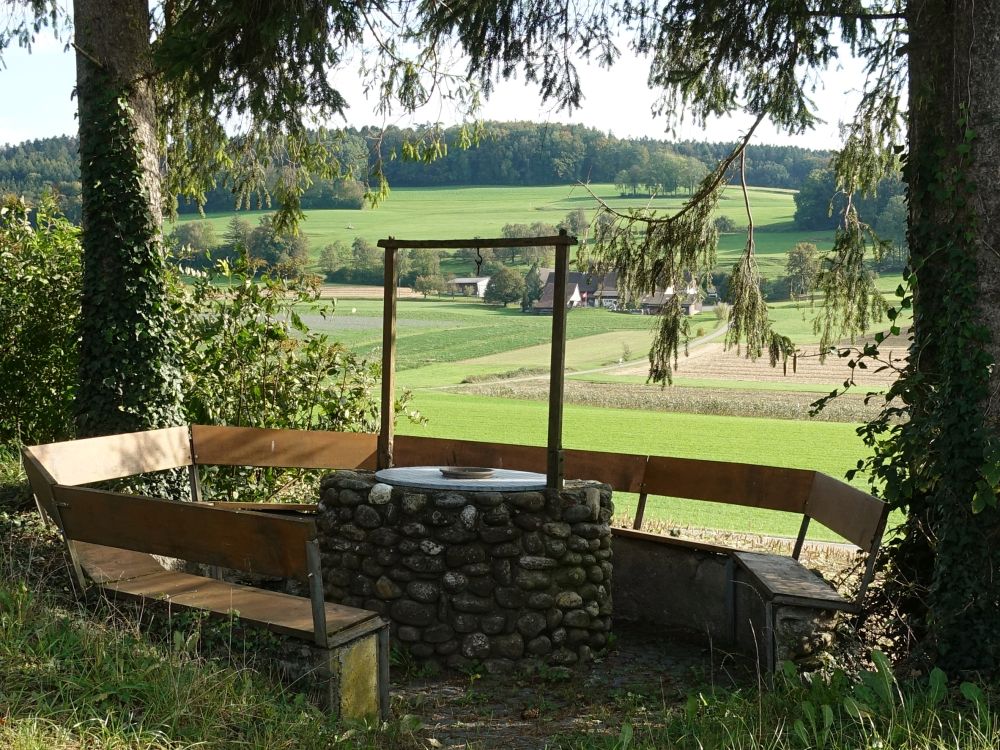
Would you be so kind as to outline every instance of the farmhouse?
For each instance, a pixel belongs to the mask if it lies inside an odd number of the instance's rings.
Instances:
[[[675,294],[673,286],[669,286],[662,290],[657,290],[655,294],[645,296],[640,302],[640,306],[644,314],[658,314],[664,306]],[[694,315],[702,310],[701,293],[697,282],[689,278],[681,302],[682,312],[686,315]]]
[[[543,289],[541,298],[532,303],[531,312],[538,314],[552,314],[554,309],[554,301],[555,297],[554,288],[554,281],[551,274]],[[581,305],[582,299],[579,284],[567,281],[564,297],[565,301],[565,306],[570,309]]]
[[[617,273],[613,271],[602,274],[591,269],[585,272],[581,271],[570,271],[567,275],[567,281],[578,285],[580,292],[582,306],[597,307],[603,307],[615,309],[619,306],[619,294],[617,286]],[[553,269],[539,269],[540,278],[546,283]]]
[[[487,276],[485,277],[474,277],[456,278],[449,281],[448,284],[453,294],[456,293],[465,296],[477,297],[481,298],[485,296],[486,289],[491,277]]]

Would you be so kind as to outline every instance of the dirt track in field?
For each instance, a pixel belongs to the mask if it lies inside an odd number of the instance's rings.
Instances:
[[[793,363],[790,358],[785,369],[781,363],[772,368],[766,355],[754,362],[732,351],[724,351],[722,343],[708,343],[691,351],[689,357],[680,356],[674,377],[784,383],[791,385],[800,384],[839,384],[851,376],[850,357],[843,358],[830,354],[821,363],[818,347],[806,347]],[[881,365],[869,362],[868,369],[854,368],[855,383],[862,388],[886,388],[897,378],[895,371],[888,368],[880,372],[874,371]],[[905,365],[906,341],[901,336],[886,341],[882,348],[896,367]],[[644,363],[615,372],[624,375],[648,375],[648,366]]]
[[[342,286],[321,285],[320,294],[321,299],[384,299],[384,288],[380,286],[362,285]],[[398,287],[397,299],[421,299],[423,295],[407,287]]]

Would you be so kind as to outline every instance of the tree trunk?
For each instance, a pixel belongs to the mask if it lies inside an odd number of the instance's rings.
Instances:
[[[894,559],[912,589],[901,589],[917,619],[910,622],[928,650],[945,669],[996,669],[1000,664],[1000,576],[993,551],[1000,542],[1000,515],[993,506],[974,513],[974,500],[991,447],[1000,433],[999,372],[994,366],[1000,352],[1000,136],[1000,70],[993,63],[1000,51],[1000,0],[911,0],[908,11],[910,80],[909,149],[904,175],[908,187],[910,260],[918,281],[914,296],[914,338],[911,356],[915,372],[911,420],[903,428],[913,485],[907,517]]]
[[[80,380],[76,406],[77,426],[81,435],[106,434],[174,424],[179,420],[180,376],[175,360],[170,313],[165,286],[165,261],[162,248],[160,166],[156,113],[150,62],[150,20],[147,0],[76,0],[74,7],[82,189],[84,265],[80,357]]]

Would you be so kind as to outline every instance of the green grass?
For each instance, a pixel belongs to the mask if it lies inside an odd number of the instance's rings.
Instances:
[[[841,387],[842,383],[819,384],[813,383],[757,381],[675,377],[671,386],[679,388],[737,390],[741,390],[827,394],[836,388]],[[617,375],[610,373],[577,374],[568,374],[569,379],[589,382],[608,383],[617,383],[629,385],[647,384],[647,378],[642,375]]]
[[[546,344],[551,340],[552,317],[523,314],[517,307],[504,308],[476,302],[441,300],[402,300],[398,306],[397,369],[402,370],[484,357]],[[315,316],[306,317],[309,324],[362,354],[371,355],[381,346],[381,303],[373,300],[346,300],[338,304],[338,313],[325,319]],[[628,315],[595,308],[581,308],[570,312],[567,319],[567,337],[568,341],[621,331],[637,342],[647,335],[654,320],[646,316]],[[582,359],[603,362],[621,357],[621,345],[612,346],[613,336],[604,341],[610,349],[608,355],[602,347],[595,353],[587,349]],[[526,364],[534,366],[539,358],[538,350]],[[712,317],[705,315],[704,327],[710,328]],[[499,362],[500,370],[511,368]]]
[[[818,470],[840,479],[866,452],[852,424],[647,412],[566,405],[563,434],[565,447],[614,452],[650,454],[751,463]],[[400,423],[399,433],[516,444],[545,445],[548,407],[544,402],[498,399],[422,391],[414,394],[413,406],[429,418],[428,426]],[[666,524],[788,536],[795,536],[801,519],[794,515],[698,501],[651,498],[646,512],[648,518]],[[617,513],[632,516],[636,498],[621,494],[616,495]],[[832,534],[814,526],[815,539],[836,539]]]
[[[373,242],[391,235],[401,239],[425,239],[499,237],[504,224],[544,222],[556,225],[571,211],[581,208],[589,212],[597,211],[597,203],[584,187],[577,185],[535,187],[492,186],[482,187],[398,188],[379,207],[359,210],[308,210],[302,229],[310,243],[312,257],[316,257],[323,246],[338,240],[349,244],[357,235]],[[771,264],[770,259],[788,250],[804,237],[791,226],[794,210],[793,191],[750,188],[755,222],[760,227],[771,226],[775,231],[760,231],[756,238],[762,266]],[[687,200],[684,195],[662,197],[651,201],[644,198],[621,198],[611,184],[595,184],[589,188],[610,206],[620,210],[650,205],[660,211],[676,211]],[[728,188],[720,202],[719,214],[730,216],[740,225],[747,224],[739,189]],[[245,211],[210,214],[206,217],[221,238],[231,217],[238,214],[254,224],[269,211]],[[728,267],[745,242],[742,234],[724,236],[720,245],[720,265]],[[178,223],[201,220],[200,216],[188,214],[179,218]],[[456,264],[445,269],[459,274],[472,271]],[[808,241],[826,234],[808,233]]]

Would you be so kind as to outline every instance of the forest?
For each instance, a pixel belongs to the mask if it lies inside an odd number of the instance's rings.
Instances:
[[[391,187],[425,187],[467,185],[510,185],[533,186],[580,182],[615,183],[628,195],[688,191],[730,150],[733,144],[620,138],[585,126],[522,122],[485,122],[472,142],[462,142],[466,135],[460,127],[447,128],[442,136],[448,147],[442,157],[430,163],[404,156],[423,134],[415,129],[362,127],[329,133],[312,134],[336,154],[344,176],[339,179],[316,179],[302,197],[302,208],[362,208],[369,177],[378,164]],[[62,209],[73,222],[80,219],[80,182],[77,137],[65,136],[30,141],[0,148],[0,194],[14,193],[36,203],[44,188],[54,189],[61,197]],[[747,153],[747,180],[754,186],[799,190],[812,172],[827,166],[832,153],[791,146],[754,145]],[[227,174],[216,175],[216,187],[207,193],[204,211],[231,211],[236,203]],[[182,200],[176,208],[182,213],[198,211],[197,204]]]

